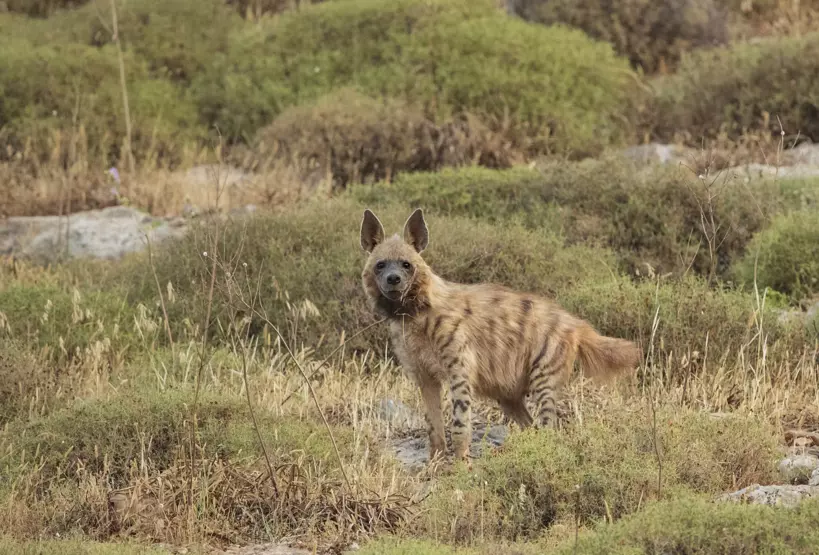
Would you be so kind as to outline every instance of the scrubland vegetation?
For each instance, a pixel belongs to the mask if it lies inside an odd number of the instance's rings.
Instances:
[[[242,1],[136,0],[116,3],[117,37],[110,2],[5,0],[0,16],[0,170],[1,216],[57,214],[126,203],[164,217],[192,202],[208,212],[190,221],[187,235],[114,262],[75,260],[48,266],[10,256],[0,264],[0,553],[195,553],[251,543],[283,541],[321,552],[343,552],[356,542],[366,554],[599,553],[816,553],[819,505],[814,499],[792,509],[716,502],[718,496],[754,484],[777,484],[786,430],[819,428],[819,316],[813,311],[819,291],[819,177],[738,177],[721,171],[745,162],[778,163],[788,147],[819,138],[817,2],[784,0],[647,2],[517,1],[413,0]],[[358,228],[364,206],[372,207],[395,232],[414,207],[424,207],[432,236],[425,258],[443,278],[470,283],[490,281],[552,297],[604,333],[638,341],[646,356],[633,375],[601,388],[576,380],[566,394],[562,430],[517,430],[466,468],[410,470],[394,458],[392,441],[424,433],[419,395],[392,359],[385,330],[367,309],[361,288]],[[617,150],[648,141],[674,141],[700,150],[687,164],[662,166],[631,161]],[[191,184],[184,172],[194,165],[215,162],[252,172],[241,185]],[[502,420],[494,405],[480,404],[475,417],[493,424]],[[392,420],[385,415],[385,400],[405,406],[411,417]],[[254,216],[236,216],[221,207],[256,204]]]

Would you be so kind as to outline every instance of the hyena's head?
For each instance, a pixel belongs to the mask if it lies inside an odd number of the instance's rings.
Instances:
[[[403,314],[413,314],[423,309],[428,303],[427,291],[430,275],[430,271],[420,254],[428,245],[428,231],[421,209],[415,210],[405,223],[403,237],[396,235],[386,238],[383,226],[374,213],[367,209],[364,213],[361,229],[360,243],[362,247],[369,255],[362,274],[364,289],[375,308],[385,316],[397,316]]]

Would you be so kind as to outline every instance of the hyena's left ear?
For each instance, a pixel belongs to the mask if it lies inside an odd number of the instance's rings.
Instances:
[[[384,240],[385,234],[383,226],[379,220],[372,211],[366,208],[361,226],[360,237],[360,243],[362,248],[369,253],[380,243]]]
[[[417,252],[421,253],[428,246],[429,240],[429,233],[424,219],[422,210],[419,208],[414,211],[405,223],[404,232],[404,240],[409,244],[413,246]]]

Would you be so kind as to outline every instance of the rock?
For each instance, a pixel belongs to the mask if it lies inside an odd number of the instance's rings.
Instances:
[[[789,178],[815,177],[819,176],[819,166],[806,164],[784,165],[780,166],[752,163],[726,169],[719,172],[720,178],[724,177],[744,179],[745,180],[757,179],[766,177]]]
[[[762,486],[755,484],[720,497],[720,501],[778,506],[789,508],[794,507],[804,500],[810,498],[819,498],[819,486],[803,485],[776,485]]]
[[[245,546],[231,546],[220,552],[219,555],[311,555],[313,551],[289,546],[284,544],[274,543],[268,543],[266,544],[261,544]]]
[[[792,149],[784,150],[783,157],[786,163],[790,164],[814,166],[819,167],[819,144],[807,143],[803,143]]]
[[[428,463],[429,457],[428,437],[426,432],[416,432],[415,436],[396,439],[391,444],[392,450],[399,461],[410,470],[420,470]],[[480,456],[486,443],[491,448],[502,446],[508,434],[508,428],[503,425],[490,426],[486,424],[476,422],[473,426],[472,441],[469,452],[474,459]]]
[[[693,149],[676,145],[657,143],[648,143],[650,144],[639,145],[626,148],[621,152],[623,156],[639,163],[677,164],[681,162],[688,163],[691,159],[695,152]]]
[[[811,474],[819,469],[819,457],[811,454],[791,454],[786,457],[779,463],[778,468],[783,479],[789,483],[794,484],[807,484],[811,478]]]
[[[11,254],[44,262],[54,262],[64,257],[77,258],[85,257],[107,259],[117,259],[129,253],[141,250],[146,246],[145,238],[146,234],[153,244],[185,234],[186,226],[183,219],[164,219],[154,218],[133,208],[124,206],[116,206],[103,209],[76,213],[66,217],[55,216],[13,217],[0,223],[0,254]]]

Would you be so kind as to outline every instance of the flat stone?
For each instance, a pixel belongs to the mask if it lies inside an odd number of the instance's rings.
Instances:
[[[391,441],[391,449],[398,460],[408,469],[414,471],[424,468],[429,461],[429,445],[427,433],[419,431],[412,436],[398,439]],[[507,426],[503,425],[492,426],[477,422],[473,424],[472,441],[470,447],[470,455],[474,458],[480,457],[485,447],[495,448],[501,446],[509,433]]]
[[[677,145],[657,143],[650,143],[648,144],[638,145],[627,148],[620,152],[625,157],[639,163],[677,164],[681,162],[688,162],[691,158],[695,151],[689,148]]]
[[[819,144],[809,143],[803,143],[792,149],[784,150],[783,157],[788,164],[797,164],[815,166],[819,167]]]
[[[819,468],[819,457],[811,454],[790,454],[779,462],[778,469],[783,479],[789,483],[794,484],[806,484],[810,481],[811,474]]]
[[[819,498],[819,486],[803,485],[775,485],[763,486],[755,484],[737,491],[719,497],[720,501],[776,506],[790,508],[794,507],[804,500],[810,498]]]
[[[146,235],[155,244],[170,238],[179,237],[185,233],[186,225],[183,219],[166,219],[156,218],[130,207],[116,206],[103,209],[74,213],[67,217],[55,216],[12,217],[0,222],[0,254],[11,254],[44,262],[54,262],[63,258],[82,258],[117,259],[127,254],[144,249],[146,245]]]
[[[819,165],[804,164],[784,165],[780,166],[752,163],[726,169],[720,172],[720,176],[726,175],[733,178],[750,179],[770,178],[774,177],[781,178],[792,178],[819,177]]]

